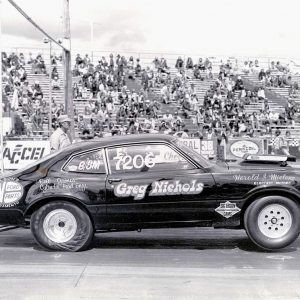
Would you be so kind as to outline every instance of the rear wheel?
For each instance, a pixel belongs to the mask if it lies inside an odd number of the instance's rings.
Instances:
[[[259,246],[266,249],[279,249],[287,246],[297,239],[300,232],[300,209],[297,203],[288,198],[280,196],[268,196],[257,200],[250,205],[247,209],[244,216],[244,223],[247,234],[252,241]]]
[[[31,231],[37,243],[43,248],[47,250],[52,250],[77,251],[84,250],[90,243],[94,233],[94,230],[90,219],[86,212],[85,212],[75,205],[71,203],[60,201],[55,201],[42,206],[41,208],[34,212],[31,218]]]

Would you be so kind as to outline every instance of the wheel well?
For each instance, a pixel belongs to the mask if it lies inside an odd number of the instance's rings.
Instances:
[[[94,222],[92,217],[90,213],[82,203],[74,199],[65,197],[59,197],[57,198],[46,198],[39,201],[35,203],[31,206],[25,211],[24,218],[30,218],[33,213],[43,206],[51,202],[56,201],[62,201],[71,203],[77,206],[81,209],[86,212],[90,219],[93,225],[93,226],[95,230]]]
[[[282,196],[294,201],[295,202],[299,205],[300,205],[300,199],[299,195],[297,195],[291,192],[280,190],[273,191],[275,190],[271,191],[261,191],[252,195],[248,198],[247,199],[241,211],[240,215],[240,219],[241,223],[240,223],[244,228],[244,215],[248,207],[256,200],[263,197],[270,196]]]

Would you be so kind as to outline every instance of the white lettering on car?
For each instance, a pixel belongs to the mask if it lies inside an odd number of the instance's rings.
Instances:
[[[163,180],[161,181],[154,181],[151,186],[151,191],[149,192],[149,196],[171,195],[190,194],[200,194],[203,190],[204,184],[196,180],[192,180],[189,182],[181,183],[180,180],[168,181]],[[148,185],[130,185],[126,183],[120,183],[114,187],[114,194],[118,197],[122,197],[133,196],[135,200],[139,200],[144,198]]]

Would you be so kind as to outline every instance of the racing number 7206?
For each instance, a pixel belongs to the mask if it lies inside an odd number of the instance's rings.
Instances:
[[[129,155],[126,155],[122,157],[118,157],[118,159],[116,165],[116,170],[121,170],[121,166],[123,170],[130,170],[133,168],[139,169],[143,167],[145,164],[148,168],[152,168],[155,164],[154,157],[154,155],[150,153],[148,153],[145,158],[141,155],[140,154],[136,155],[133,157]]]

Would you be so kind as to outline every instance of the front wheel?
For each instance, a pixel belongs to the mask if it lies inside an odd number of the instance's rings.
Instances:
[[[244,216],[244,221],[245,229],[249,237],[254,243],[263,248],[271,250],[274,249],[279,249],[287,246],[298,238],[300,231],[300,209],[298,204],[290,199],[280,196],[267,196],[254,201],[247,209]]]
[[[94,230],[89,216],[82,210],[74,204],[62,201],[55,201],[42,206],[41,208],[34,212],[31,218],[31,231],[37,243],[43,248],[47,250],[56,250],[71,251],[73,252],[83,250],[89,245],[93,236]]]

